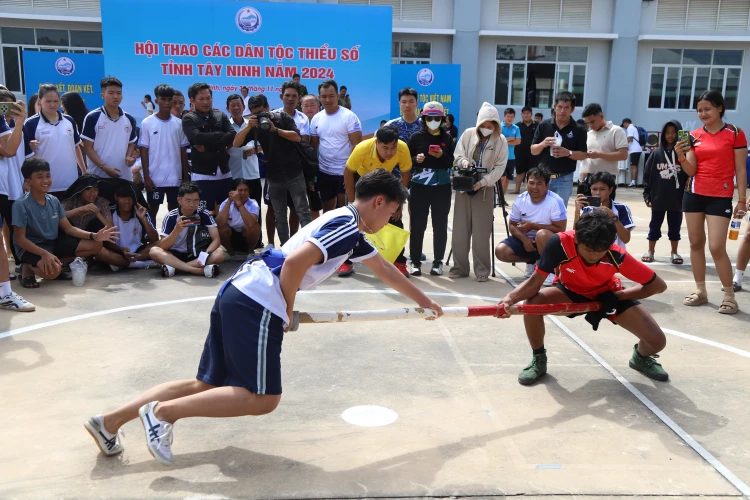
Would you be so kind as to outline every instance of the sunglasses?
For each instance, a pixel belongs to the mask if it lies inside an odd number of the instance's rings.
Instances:
[[[423,116],[423,120],[427,122],[436,121],[441,122],[444,117],[427,116]]]

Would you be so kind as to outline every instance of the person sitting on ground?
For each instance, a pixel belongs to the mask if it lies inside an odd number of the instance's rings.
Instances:
[[[575,230],[558,233],[548,240],[534,275],[501,299],[498,305],[507,308],[523,300],[528,304],[555,304],[597,301],[602,303],[601,310],[586,314],[586,319],[596,331],[601,320],[605,318],[634,334],[640,340],[634,347],[628,366],[659,382],[668,380],[668,374],[656,360],[657,354],[666,347],[666,337],[655,320],[639,301],[667,290],[667,284],[649,268],[614,243],[619,232],[610,213],[602,207],[583,214],[576,222]],[[544,346],[545,328],[543,315],[527,315],[523,318],[527,336],[533,351],[533,361],[520,372],[518,380],[521,385],[531,385],[547,373],[547,358]],[[559,267],[559,273],[552,287],[541,290],[542,282]],[[624,289],[617,273],[634,282],[635,286]],[[498,317],[509,317],[507,313]]]
[[[35,274],[47,280],[58,279],[68,280],[72,279],[69,273],[62,273],[62,261],[69,262],[76,257],[86,257],[99,254],[103,247],[102,243],[114,240],[118,234],[115,227],[103,227],[96,232],[83,230],[73,226],[67,218],[65,210],[59,200],[48,193],[52,183],[49,163],[41,158],[26,159],[21,169],[28,192],[13,204],[14,241],[19,258],[23,264],[22,273],[22,287],[27,288],[39,288]]]
[[[242,178],[232,180],[232,188],[227,199],[222,202],[216,217],[221,243],[230,255],[234,255],[236,251],[251,253],[255,249],[261,235],[261,229],[259,223],[260,208],[255,200],[251,198],[251,191],[250,182]]]
[[[169,212],[163,221],[161,233],[162,238],[149,252],[151,259],[162,265],[162,277],[172,277],[177,269],[191,274],[214,277],[219,275],[219,264],[225,259],[217,226],[207,209],[200,208],[200,187],[195,182],[183,182],[178,191],[178,208]]]
[[[514,202],[511,210],[509,230],[510,236],[498,244],[495,249],[495,255],[502,262],[526,262],[526,278],[530,278],[534,272],[537,262],[540,258],[545,246],[552,235],[566,230],[567,222],[567,214],[564,200],[557,194],[549,190],[549,184],[552,175],[545,167],[535,167],[528,171],[527,191],[518,196]],[[549,275],[542,285],[547,286],[552,285],[553,275]]]
[[[679,162],[674,148],[676,144],[681,124],[675,120],[670,120],[664,125],[660,139],[660,146],[651,153],[646,161],[643,178],[643,196],[647,207],[651,208],[651,217],[647,239],[649,247],[647,252],[640,258],[644,262],[653,262],[656,242],[661,238],[661,228],[666,215],[668,226],[668,236],[671,246],[671,264],[683,264],[683,259],[677,252],[679,242],[681,238],[680,232],[683,219],[682,202],[687,176]]]
[[[636,226],[630,210],[626,204],[615,201],[610,198],[615,189],[616,184],[616,180],[615,176],[607,172],[597,172],[589,176],[590,189],[593,198],[598,197],[600,205],[613,219],[617,228],[617,236],[615,244],[625,249],[631,237],[631,232]],[[592,211],[595,207],[589,205],[588,197],[584,194],[578,194],[576,200],[574,222],[577,221],[581,214]]]
[[[136,194],[130,186],[123,184],[116,188],[115,193],[116,206],[112,210],[111,214],[113,223],[118,227],[120,233],[114,244],[114,251],[122,262],[117,265],[111,265],[113,271],[118,270],[122,267],[144,269],[155,263],[150,259],[149,252],[159,239],[159,235],[155,228],[147,208],[136,201]]]

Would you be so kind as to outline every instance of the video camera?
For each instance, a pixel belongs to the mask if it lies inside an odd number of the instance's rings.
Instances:
[[[477,167],[476,162],[472,160],[467,168],[461,167],[457,168],[453,177],[452,186],[455,191],[464,192],[472,191],[474,185],[482,179],[483,175],[489,171],[485,168]]]

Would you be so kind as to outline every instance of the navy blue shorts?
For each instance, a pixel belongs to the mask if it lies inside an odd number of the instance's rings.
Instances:
[[[515,179],[516,161],[515,159],[508,159],[506,165],[506,169],[504,173],[504,176],[509,179]]]
[[[229,283],[216,299],[210,315],[210,327],[201,358],[196,378],[210,385],[242,387],[256,394],[277,395],[282,394],[280,356],[284,332],[282,319],[272,313],[245,295]]]
[[[345,194],[346,190],[345,191],[344,176],[342,175],[335,175],[322,172],[319,172],[317,177],[316,188],[320,195],[322,201],[325,202],[335,198],[340,194]]]
[[[200,207],[205,209],[210,212],[215,213],[218,207],[216,205],[227,199],[229,191],[231,190],[232,178],[230,178],[215,180],[201,180],[195,181],[201,190],[200,195]]]
[[[506,245],[512,250],[515,255],[524,259],[528,263],[534,263],[541,258],[537,251],[531,252],[526,251],[522,242],[518,239],[512,236],[510,236],[502,241],[501,243]]]
[[[155,207],[160,206],[165,198],[167,201],[168,205],[177,205],[177,200],[179,187],[174,186],[172,187],[164,187],[158,188],[154,191],[147,191],[147,201],[150,206]]]

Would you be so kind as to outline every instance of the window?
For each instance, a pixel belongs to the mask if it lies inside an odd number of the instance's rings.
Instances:
[[[431,42],[404,42],[394,41],[392,44],[392,64],[430,64],[431,58]]]
[[[716,30],[739,31],[746,31],[748,27],[748,19],[750,15],[750,0],[659,0],[657,5],[656,20],[656,25],[663,29],[716,31]]]
[[[496,55],[496,72],[495,105],[528,106],[539,108],[552,108],[555,93],[569,91],[575,93],[577,105],[583,105],[588,47],[555,46],[498,45]]]
[[[679,49],[670,49],[654,48],[652,56],[651,74],[648,107],[654,109],[677,109],[686,110],[695,109],[698,97],[706,90],[713,89],[721,91],[725,98],[726,110],[737,110],[738,94],[742,64],[744,54],[743,50]]]
[[[499,0],[498,7],[498,24],[508,26],[557,27],[580,28],[590,28],[591,20],[592,0]]]
[[[1,27],[0,32],[0,43],[2,62],[2,70],[0,70],[0,81],[4,81],[6,86],[12,91],[25,94],[25,84],[23,74],[23,50],[31,50],[49,52],[102,53],[102,35],[100,31],[85,31],[69,30]]]
[[[432,0],[339,0],[338,4],[351,5],[391,6],[393,10],[392,19],[395,21],[415,21],[432,22]]]

